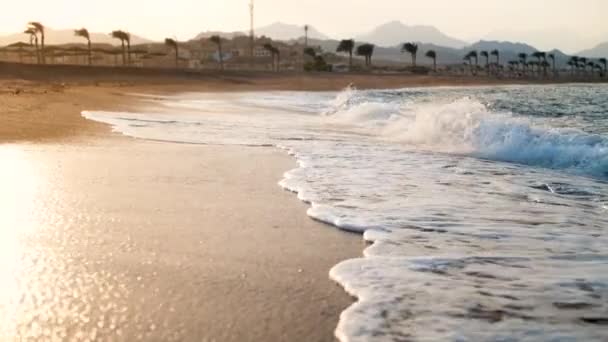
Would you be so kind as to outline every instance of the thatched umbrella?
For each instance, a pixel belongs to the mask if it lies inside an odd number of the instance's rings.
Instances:
[[[92,50],[95,52],[109,55],[114,56],[114,65],[118,65],[118,56],[124,56],[123,53],[122,49],[112,48],[96,48]]]
[[[6,47],[7,51],[17,51],[19,55],[19,63],[23,63],[23,51],[31,47],[31,45],[27,43],[23,42],[15,42],[17,43],[10,44]]]

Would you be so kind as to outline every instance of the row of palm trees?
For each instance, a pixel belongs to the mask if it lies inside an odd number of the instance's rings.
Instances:
[[[466,54],[463,59],[470,67],[472,75],[476,75],[479,68],[479,61],[480,57],[485,58],[485,69],[488,75],[493,72],[495,73],[499,72],[501,67],[500,60],[500,51],[496,50],[489,51],[482,51],[478,53],[476,50],[471,51]],[[491,61],[492,57],[495,57],[495,62]],[[476,62],[473,65],[473,60]]]
[[[518,71],[520,64],[522,73],[535,72],[546,77],[550,68],[553,74],[558,75],[556,54],[538,51],[529,55],[525,53],[519,53],[517,61],[509,61],[508,65],[511,71]],[[499,50],[495,49],[490,51],[481,51],[473,50],[467,53],[464,57],[465,62],[469,65],[472,74],[476,75],[479,68],[480,57],[486,60],[484,68],[487,74],[498,74],[503,68],[500,59],[501,55]],[[606,77],[608,74],[607,62],[606,58],[600,58],[595,62],[583,57],[573,56],[566,64],[571,67],[571,75],[589,72],[592,74],[596,71],[601,75]],[[355,43],[353,39],[341,40],[335,52],[346,53],[349,55],[349,64],[352,69],[353,61],[353,52],[355,47]],[[410,54],[412,67],[416,68],[417,64],[417,56],[419,49],[418,43],[408,42],[402,45],[401,52]],[[370,44],[363,44],[358,47],[357,55],[366,57],[365,66],[371,65],[371,57],[375,48]],[[427,50],[425,56],[433,61],[433,70],[437,71],[437,52],[434,50]],[[535,58],[537,61],[529,61],[528,58]]]
[[[550,67],[554,75],[557,75],[556,54],[538,51],[529,55],[525,53],[519,53],[516,60],[509,61],[507,64],[511,72],[520,72],[525,75],[530,73],[547,76]],[[472,74],[476,75],[479,69],[480,57],[485,59],[485,69],[488,75],[492,73],[498,74],[503,68],[500,62],[500,51],[496,50],[482,51],[472,50],[464,56],[465,64],[469,65]],[[583,57],[573,56],[566,64],[571,67],[571,75],[577,75],[597,72],[604,76],[608,75],[607,58],[601,58],[596,61]],[[352,70],[353,64],[353,55],[364,57],[366,66],[371,67],[375,46],[367,43],[356,46],[354,39],[341,40],[335,52],[349,54],[349,65]],[[29,22],[24,32],[30,36],[30,45],[35,46],[38,64],[46,64],[45,45],[45,27],[39,22]],[[120,40],[123,65],[131,65],[131,34],[121,30],[115,30],[110,33],[111,37]],[[416,68],[419,45],[410,41],[402,44],[401,52],[410,54],[412,67]],[[90,33],[85,27],[74,31],[75,36],[86,39],[88,50],[88,64],[92,65],[92,45]],[[272,55],[272,69],[278,71],[280,63],[280,50],[271,44],[265,44],[264,48]],[[175,61],[176,69],[179,65],[179,42],[173,38],[165,38],[165,45],[175,52]],[[217,45],[220,68],[224,69],[222,46],[222,38],[218,35],[210,36],[210,41]],[[433,50],[427,50],[425,56],[433,61],[433,70],[437,71],[437,52]],[[304,54],[314,58],[318,57],[314,49],[307,47],[308,24],[305,28],[306,41]],[[529,60],[533,58],[537,60]]]
[[[30,35],[30,45],[35,46],[36,50],[37,60],[39,64],[45,64],[45,26],[38,22],[29,22],[27,29],[23,32]],[[131,34],[122,30],[115,30],[110,33],[110,36],[120,41],[121,45],[121,52],[123,65],[131,65]],[[85,28],[74,30],[75,36],[83,38],[87,40],[88,60],[88,64],[92,66],[92,44],[90,32]],[[165,38],[165,45],[175,52],[175,66],[179,68],[179,42],[174,38]],[[280,62],[280,53],[279,49],[267,43],[264,48],[271,53],[273,60],[273,69],[278,70]],[[218,35],[213,35],[209,40],[217,45],[220,68],[224,69],[222,46],[222,38]]]
[[[592,72],[597,71],[605,76],[608,75],[608,62],[606,58],[600,58],[595,62],[584,57],[572,56],[566,64],[571,68],[571,74],[573,75],[587,72],[587,68],[590,68],[589,72],[594,73]]]
[[[371,66],[372,62],[372,58],[375,50],[375,45],[366,43],[360,45],[356,47],[355,41],[352,39],[347,39],[345,40],[341,40],[337,47],[336,52],[341,53],[347,53],[349,56],[349,66],[352,70],[353,62],[353,55],[355,54],[358,56],[364,57],[366,66]]]
[[[352,39],[348,39],[344,40],[341,40],[335,52],[342,53],[347,53],[349,56],[349,65],[352,69],[353,61],[353,54],[355,51],[355,41]],[[366,44],[368,43],[357,46],[356,51],[356,55],[364,57],[366,66],[370,66],[375,48],[374,44]],[[408,42],[403,44],[402,49],[402,53],[410,53],[412,60],[412,66],[416,67],[418,48],[417,44]],[[428,50],[425,55],[428,58],[433,60],[433,70],[437,71],[437,53],[433,50]]]
[[[40,64],[46,64],[45,53],[45,26],[38,22],[30,22],[24,32],[30,36],[30,45],[35,46],[36,51],[37,61]],[[121,41],[121,52],[123,65],[131,65],[131,34],[122,30],[115,30],[110,33],[110,36]],[[84,28],[74,30],[75,36],[83,38],[87,40],[88,60],[88,64],[91,65],[93,60],[92,53],[92,44],[90,32],[85,28]],[[170,38],[166,38],[164,44],[175,51],[175,59],[176,67],[178,67],[179,59],[179,45],[176,39]],[[217,43],[220,49],[220,60],[223,69],[223,63],[221,60],[221,40],[219,36],[215,36],[210,40]]]
[[[550,69],[556,78],[558,75],[556,54],[539,51],[530,54],[524,53],[519,53],[516,60],[512,60],[507,62],[508,67],[511,72],[517,72],[523,75],[536,75],[547,77]],[[468,53],[464,56],[465,64],[469,65],[472,74],[476,74],[479,69],[479,58],[485,58],[485,69],[488,74],[493,72],[498,73],[503,67],[500,63],[500,52],[497,50],[476,52],[478,51],[474,50]],[[591,76],[597,71],[599,75],[605,77],[608,73],[606,58],[599,58],[596,62],[584,57],[572,56],[566,64],[571,67],[571,75],[589,72]],[[496,58],[495,62],[491,61],[492,56]]]

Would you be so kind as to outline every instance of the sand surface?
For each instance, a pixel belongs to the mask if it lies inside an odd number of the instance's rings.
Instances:
[[[81,110],[131,110],[141,104],[127,93],[158,93],[188,91],[254,90],[247,84],[231,88],[231,82],[207,83],[139,81],[105,81],[98,84],[25,79],[4,79],[0,81],[0,259],[0,341],[28,340],[189,341],[332,341],[339,313],[353,302],[338,285],[328,279],[328,269],[342,260],[360,256],[364,246],[360,236],[348,234],[314,221],[306,216],[306,205],[277,185],[283,173],[296,165],[284,152],[268,148],[220,147],[148,142],[119,136],[104,125],[85,120],[80,116]]]
[[[360,236],[344,233],[309,219],[305,214],[306,206],[276,184],[283,172],[295,166],[294,161],[282,152],[268,148],[204,146],[149,142],[120,137],[67,144],[0,144],[0,157],[3,166],[0,170],[0,229],[2,249],[0,311],[0,336],[2,340],[68,338],[99,340],[198,341],[331,341],[340,312],[353,302],[340,287],[328,279],[328,269],[342,260],[360,255],[363,247]]]

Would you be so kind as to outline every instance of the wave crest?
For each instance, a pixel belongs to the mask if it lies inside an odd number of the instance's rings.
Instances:
[[[348,102],[341,101],[329,120],[339,123],[352,124],[374,130],[379,138],[401,143],[421,149],[446,153],[458,153],[486,159],[564,170],[600,177],[608,177],[608,139],[599,135],[589,134],[579,130],[553,127],[547,122],[533,122],[530,118],[518,117],[510,113],[493,112],[484,104],[472,98],[466,97],[443,103],[398,101],[394,99],[372,98],[361,92],[354,94],[352,89],[348,89],[346,93],[340,94],[339,98],[349,98]]]

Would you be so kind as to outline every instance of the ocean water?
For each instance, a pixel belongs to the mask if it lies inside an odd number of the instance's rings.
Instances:
[[[286,173],[279,184],[309,204],[308,216],[344,230],[361,234],[369,244],[362,258],[342,262],[332,269],[329,276],[359,300],[342,314],[335,334],[341,341],[608,341],[608,87],[604,85],[560,85],[358,91],[350,88],[338,93],[274,92],[226,94],[190,94],[145,97],[151,106],[135,113],[83,112],[84,117],[110,124],[117,131],[136,138],[195,144],[234,144],[283,148],[297,159],[299,167]]]

